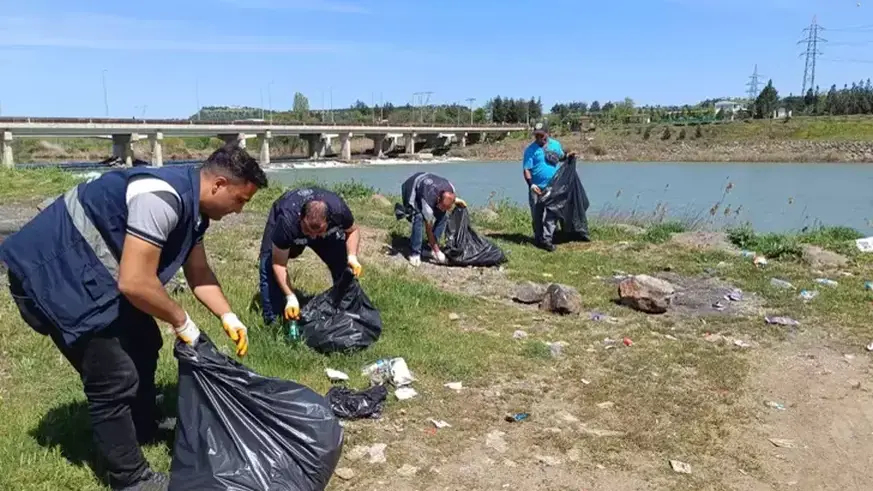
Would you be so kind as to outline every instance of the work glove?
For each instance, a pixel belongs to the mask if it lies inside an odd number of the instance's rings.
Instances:
[[[237,351],[237,356],[244,357],[247,353],[248,345],[247,330],[246,326],[242,323],[234,313],[227,313],[221,316],[222,325],[227,335],[236,343]]]
[[[420,255],[414,255],[410,256],[409,261],[412,266],[417,267],[421,265],[421,260]]]
[[[530,190],[536,194],[536,195],[540,195],[542,194],[542,190],[537,185],[533,184],[530,186]]]
[[[455,200],[455,204],[457,207],[466,208],[467,204],[466,203],[463,199],[459,198],[456,198]]]
[[[300,307],[299,302],[295,294],[292,293],[286,297],[286,305],[284,310],[284,314],[285,320],[298,320],[300,316]]]
[[[444,253],[440,250],[434,250],[433,255],[436,262],[442,264],[446,263],[446,257]]]
[[[362,273],[362,266],[358,261],[356,255],[348,255],[348,265],[351,269],[355,277],[359,277]]]
[[[198,339],[200,335],[200,331],[199,329],[187,313],[186,314],[186,319],[183,325],[179,327],[174,327],[173,330],[178,339],[189,345],[193,345]]]

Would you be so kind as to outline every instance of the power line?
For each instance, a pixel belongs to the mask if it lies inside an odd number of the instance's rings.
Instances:
[[[806,34],[806,38],[798,42],[798,44],[806,43],[806,49],[805,53],[801,53],[800,56],[805,56],[805,65],[801,95],[806,95],[808,86],[812,90],[815,86],[816,57],[823,54],[818,49],[818,44],[823,43],[828,41],[819,36],[819,33],[825,29],[817,23],[817,18],[815,15],[809,27],[802,31]]]
[[[761,77],[758,71],[758,67],[756,63],[753,74],[749,77],[750,81],[746,85],[748,89],[747,93],[750,100],[754,101],[760,93],[759,88],[760,82],[759,77]]]

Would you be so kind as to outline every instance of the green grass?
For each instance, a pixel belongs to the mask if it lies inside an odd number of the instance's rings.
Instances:
[[[670,271],[688,277],[715,270],[721,279],[765,300],[764,312],[798,318],[809,337],[824,329],[830,343],[867,343],[873,335],[869,322],[873,293],[863,290],[863,280],[873,278],[873,261],[853,253],[852,277],[839,277],[840,287],[828,289],[815,284],[816,275],[796,259],[803,243],[839,250],[851,244],[858,232],[844,228],[821,228],[794,235],[758,234],[747,228],[731,230],[730,237],[737,246],[773,253],[769,266],[757,269],[750,260],[719,251],[686,249],[668,242],[671,234],[684,231],[685,225],[668,221],[652,224],[639,236],[611,221],[591,220],[592,243],[562,243],[554,253],[545,253],[531,245],[528,209],[503,202],[494,204],[496,219],[472,209],[475,227],[505,250],[510,259],[503,274],[510,281],[560,282],[580,290],[583,300],[582,317],[563,317],[511,305],[506,299],[512,291],[500,291],[496,300],[466,293],[464,285],[493,283],[486,274],[464,269],[436,273],[409,269],[403,259],[382,256],[379,244],[366,244],[362,285],[383,316],[383,337],[366,352],[322,357],[304,346],[290,346],[274,327],[264,326],[257,311],[250,308],[257,288],[257,252],[267,208],[286,188],[270,188],[258,193],[244,215],[215,225],[205,237],[210,260],[234,309],[251,330],[251,347],[244,363],[262,374],[296,380],[323,394],[330,387],[323,370],[330,367],[350,374],[353,388],[367,386],[359,369],[378,358],[403,356],[414,374],[419,397],[402,403],[389,396],[384,422],[354,422],[347,427],[347,446],[388,442],[391,469],[404,463],[439,462],[465,454],[510,411],[531,412],[532,420],[512,429],[519,440],[519,472],[527,472],[530,451],[558,453],[582,445],[586,459],[575,470],[586,473],[593,461],[636,472],[640,461],[686,460],[695,465],[695,474],[686,478],[656,469],[654,476],[672,489],[718,488],[721,471],[737,462],[753,471],[759,464],[748,449],[738,448],[733,438],[752,422],[756,409],[745,406],[753,358],[769,357],[768,347],[788,340],[788,330],[764,325],[760,312],[747,317],[698,317],[650,316],[617,305],[613,275]],[[23,325],[9,296],[0,296],[0,336],[4,341],[0,363],[0,410],[6,417],[0,428],[0,489],[102,489],[88,462],[93,458],[81,383],[50,342]],[[380,207],[370,198],[373,190],[356,182],[332,187],[346,198],[360,223],[389,235],[408,235],[408,222],[395,220],[390,207]],[[310,251],[288,265],[293,285],[313,295],[330,286],[326,268]],[[581,438],[574,431],[548,432],[550,413],[565,408],[590,427],[626,431],[624,438]],[[38,187],[50,174],[29,171],[0,174],[0,190],[17,187],[19,194],[63,191],[71,180]],[[175,297],[227,354],[232,346],[215,319],[187,292]],[[158,383],[173,395],[178,371],[167,336],[158,369]],[[701,341],[706,332],[719,332],[758,342],[762,347],[753,352]],[[802,302],[795,291],[776,290],[768,285],[772,277],[786,278],[798,287],[821,291],[813,302]],[[363,484],[395,478],[382,467],[344,462],[342,466],[354,466]],[[158,469],[168,470],[171,456],[165,445],[147,446],[148,460]],[[430,418],[450,420],[455,429],[430,436],[422,431]],[[567,341],[562,357],[554,359],[543,341]],[[601,312],[621,319],[617,324],[588,320],[587,311]],[[447,395],[443,383],[462,380],[468,392]],[[528,331],[528,340],[513,340],[516,328]],[[618,349],[605,349],[604,338],[619,340]],[[616,406],[607,412],[596,405],[607,400]],[[630,349],[620,345],[623,336],[635,341]],[[460,321],[449,321],[449,313],[459,314]]]
[[[71,173],[54,168],[44,169],[0,169],[0,201],[4,202],[15,201],[33,201],[38,198],[52,196],[63,193],[82,180]]]

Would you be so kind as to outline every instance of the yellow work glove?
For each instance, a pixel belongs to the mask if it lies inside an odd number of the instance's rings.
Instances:
[[[234,313],[227,313],[221,316],[222,325],[227,335],[236,343],[237,351],[237,356],[244,357],[247,353],[248,347],[247,328],[238,318]]]
[[[356,255],[348,255],[348,265],[352,270],[355,277],[359,277],[362,273],[362,266],[358,261]]]
[[[299,319],[300,313],[300,307],[299,302],[295,294],[292,293],[286,297],[286,305],[284,310],[284,314],[285,320],[295,320]]]
[[[187,313],[186,314],[186,322],[181,326],[173,328],[175,335],[186,344],[192,345],[196,342],[200,335],[200,331],[199,329]]]
[[[455,201],[455,205],[459,207],[464,208],[468,205],[466,203],[463,199],[459,198],[456,198]]]

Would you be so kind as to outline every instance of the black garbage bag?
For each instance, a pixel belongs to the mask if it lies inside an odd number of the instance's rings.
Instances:
[[[218,351],[206,334],[201,332],[199,343],[192,347],[180,341],[176,343],[174,353],[179,362],[178,417],[169,491],[282,490],[324,490],[340,458],[343,441],[343,430],[325,398],[306,387],[291,381],[262,376]]]
[[[367,348],[378,340],[381,334],[382,322],[380,313],[373,305],[350,270],[348,268],[334,286],[310,300],[302,309],[299,327],[301,338],[314,350],[323,354],[352,351]]]
[[[561,229],[563,233],[586,241],[590,239],[587,217],[586,213],[589,206],[589,201],[576,169],[576,157],[570,157],[567,162],[558,169],[547,194],[541,201],[546,210],[558,216]]]
[[[465,266],[492,266],[501,264],[506,260],[504,252],[493,243],[477,234],[470,225],[469,213],[466,207],[455,207],[448,218],[446,229],[446,245],[443,250],[450,265]]]
[[[330,389],[326,396],[333,411],[336,416],[343,419],[359,419],[366,418],[377,419],[381,417],[383,406],[389,392],[385,385],[375,385],[365,390],[357,392],[346,387],[335,386]]]

